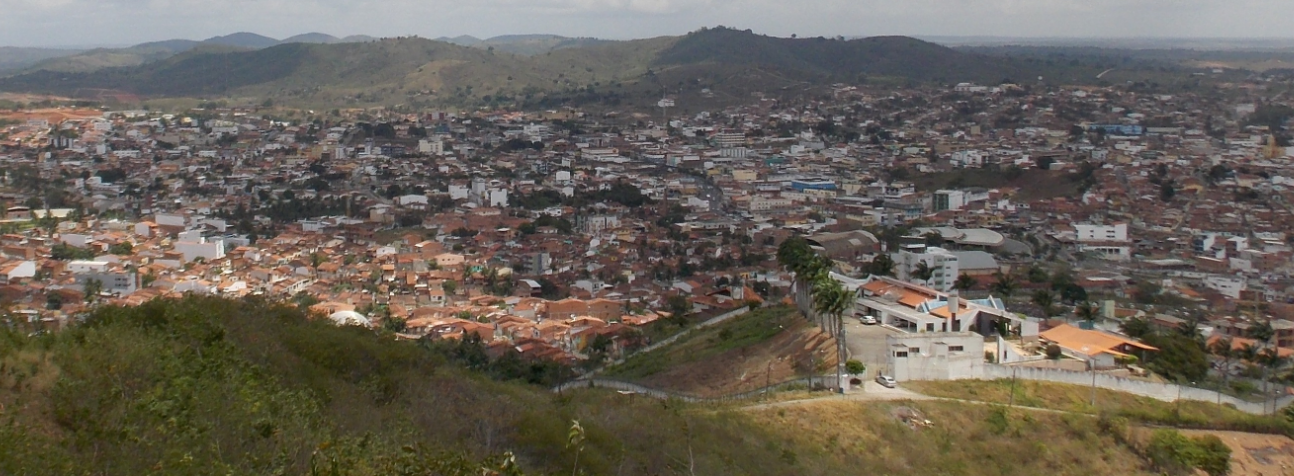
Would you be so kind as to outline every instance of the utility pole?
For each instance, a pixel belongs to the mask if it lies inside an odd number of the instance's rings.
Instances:
[[[1089,365],[1091,368],[1092,375],[1092,379],[1090,399],[1090,405],[1095,409],[1096,393],[1096,373],[1095,362],[1089,359]]]
[[[1010,390],[1009,401],[1009,407],[1013,407],[1014,403],[1014,395],[1016,383],[1016,375],[1017,367],[1012,366],[1012,374]]]

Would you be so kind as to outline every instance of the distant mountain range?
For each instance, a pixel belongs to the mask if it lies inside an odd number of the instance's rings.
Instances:
[[[321,33],[307,33],[280,40],[249,32],[239,32],[228,35],[214,37],[199,41],[179,39],[143,43],[125,48],[99,48],[86,50],[41,48],[18,48],[0,47],[0,74],[19,72],[25,70],[42,70],[72,72],[87,72],[109,67],[136,66],[159,60],[203,46],[215,46],[248,49],[260,49],[289,43],[305,43],[328,44],[373,41],[377,38],[361,35],[340,38]]]
[[[728,28],[711,28],[680,36],[627,41],[577,39],[546,35],[520,35],[479,40],[468,36],[433,40],[411,37],[378,40],[311,34],[279,40],[243,32],[191,43],[179,41],[152,43],[121,50],[94,50],[40,62],[21,73],[0,80],[0,91],[43,93],[74,96],[90,91],[117,91],[148,97],[257,98],[318,108],[355,105],[509,104],[543,108],[594,103],[606,105],[651,105],[664,94],[676,97],[683,104],[747,101],[753,92],[779,96],[823,93],[835,82],[857,83],[866,81],[955,83],[965,81],[997,84],[1005,80],[1044,77],[1063,83],[1091,82],[1107,66],[1097,58],[1079,61],[1053,62],[956,50],[908,37],[880,37],[849,40],[821,38],[776,38]],[[114,66],[108,58],[122,58]]]

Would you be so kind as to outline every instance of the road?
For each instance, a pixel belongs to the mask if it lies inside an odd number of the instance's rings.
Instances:
[[[888,350],[885,338],[898,332],[878,325],[863,325],[855,318],[847,317],[845,323],[846,344],[851,359],[858,360],[866,365],[868,378],[874,377],[878,371],[882,371],[887,368],[887,358]]]

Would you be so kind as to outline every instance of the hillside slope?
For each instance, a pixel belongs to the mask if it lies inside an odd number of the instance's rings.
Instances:
[[[135,308],[100,308],[83,324],[54,334],[0,333],[0,474],[284,474],[293,475],[482,474],[482,467],[500,471],[501,461],[478,463],[511,451],[528,474],[570,474],[578,456],[578,474],[826,475],[856,473],[859,467],[875,467],[891,474],[1025,475],[1048,474],[1140,474],[1140,459],[1100,432],[1094,419],[1041,415],[1002,425],[988,407],[959,408],[954,402],[921,403],[920,410],[937,423],[933,429],[912,430],[893,416],[896,404],[874,405],[840,401],[747,411],[725,406],[699,406],[630,398],[611,392],[584,390],[557,396],[541,387],[492,381],[462,367],[484,368],[485,354],[476,344],[397,341],[377,333],[308,320],[298,308],[261,302],[193,297],[151,302]],[[488,364],[495,375],[512,374],[523,380],[545,380],[530,363],[503,360]],[[581,450],[568,445],[568,427],[577,419],[587,434]],[[521,474],[508,470],[486,474]]]
[[[316,105],[329,104],[517,104],[536,108],[597,102],[614,106],[621,101],[652,105],[662,94],[672,94],[694,103],[702,96],[718,101],[749,98],[751,93],[807,94],[838,81],[857,82],[875,78],[944,83],[976,81],[994,84],[1004,78],[1031,76],[1042,67],[1025,61],[962,52],[907,37],[885,37],[851,40],[774,38],[726,28],[702,30],[684,36],[613,42],[544,36],[518,36],[472,42],[470,47],[418,38],[399,38],[363,43],[285,44],[252,50],[215,49],[209,45],[159,60],[165,51],[103,51],[41,65],[40,70],[0,80],[0,91],[73,95],[81,89],[116,90],[151,97],[184,96],[264,97],[287,103]],[[1061,71],[1066,78],[1094,77],[1097,71],[1081,63],[1074,66],[1048,65],[1046,71]],[[243,34],[210,40],[258,47],[271,39]]]

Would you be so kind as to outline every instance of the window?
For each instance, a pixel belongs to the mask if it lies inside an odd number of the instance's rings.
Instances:
[[[963,352],[964,350],[964,346],[957,345],[959,346],[949,346],[948,350],[950,351],[948,352]]]
[[[921,351],[919,347],[910,347],[908,350],[910,354],[920,355]]]
[[[905,358],[908,356],[908,352],[902,351],[899,351],[895,352],[895,357],[900,358]]]

